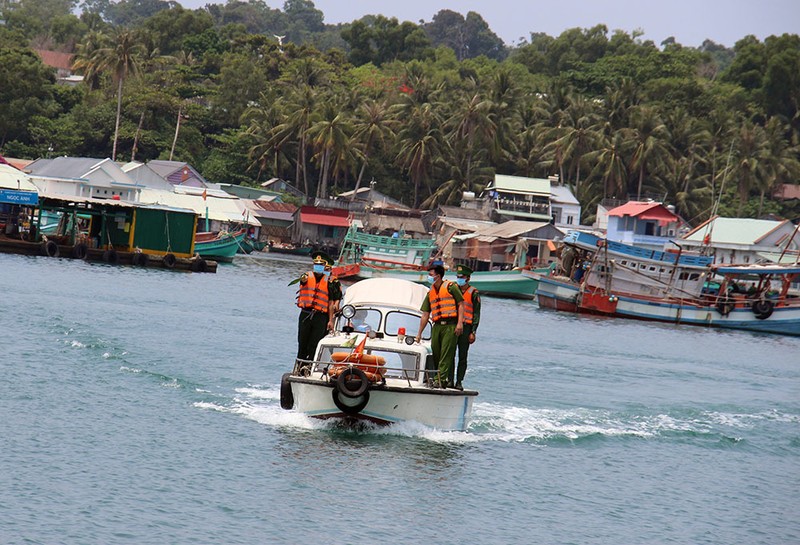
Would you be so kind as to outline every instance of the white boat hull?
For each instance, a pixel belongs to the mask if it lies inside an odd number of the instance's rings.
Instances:
[[[414,421],[436,429],[452,431],[464,431],[468,426],[474,399],[478,392],[469,390],[462,391],[451,389],[433,389],[421,384],[409,386],[407,381],[399,380],[388,380],[386,386],[372,386],[368,391],[369,399],[365,407],[355,414],[345,414],[334,402],[334,393],[341,397],[334,384],[324,379],[291,376],[288,380],[291,386],[295,410],[316,418],[352,418],[386,424],[408,421]]]

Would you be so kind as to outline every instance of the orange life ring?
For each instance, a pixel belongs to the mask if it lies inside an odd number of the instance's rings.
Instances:
[[[331,359],[340,364],[331,366],[328,372],[330,376],[337,376],[345,369],[349,366],[344,364],[355,364],[354,366],[364,372],[372,383],[382,380],[386,370],[383,366],[385,365],[385,357],[370,354],[360,353],[335,352],[331,355]]]

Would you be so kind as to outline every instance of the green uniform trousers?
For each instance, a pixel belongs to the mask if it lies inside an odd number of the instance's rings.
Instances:
[[[472,324],[465,323],[463,326],[463,333],[458,337],[457,344],[458,356],[456,378],[455,384],[463,382],[467,369],[468,357],[468,353],[470,345],[469,341],[469,337],[472,331]],[[448,380],[449,382],[453,382],[454,374],[454,369],[451,368]]]
[[[457,344],[457,337],[455,333],[456,324],[446,324],[434,323],[431,335],[431,346],[433,353],[433,358],[438,370],[437,379],[443,386],[452,372],[455,361],[455,355]]]
[[[313,312],[301,310],[298,321],[298,349],[297,358],[305,360],[313,360],[319,342],[327,333],[327,329],[328,317],[327,313],[317,311]]]

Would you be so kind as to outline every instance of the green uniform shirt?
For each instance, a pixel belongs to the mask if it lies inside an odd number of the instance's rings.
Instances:
[[[455,300],[457,305],[462,302],[464,299],[460,289],[455,282],[449,282],[448,289],[449,293],[453,296]],[[425,298],[420,309],[424,312],[431,312],[429,297],[430,289],[428,293]]]
[[[472,297],[473,309],[473,313],[472,332],[475,332],[477,329],[480,321],[481,299],[478,291],[474,289]]]
[[[342,299],[342,290],[340,282],[337,278],[332,278],[328,283],[328,295],[330,301],[338,301]]]

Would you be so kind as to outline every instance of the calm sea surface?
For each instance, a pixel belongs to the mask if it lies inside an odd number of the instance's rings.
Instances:
[[[468,432],[440,432],[410,423],[384,429],[345,430],[279,409],[280,375],[290,369],[296,346],[294,290],[286,284],[306,268],[304,262],[278,256],[241,257],[215,274],[192,274],[0,254],[0,371],[0,544],[361,544],[365,543],[592,544],[798,544],[800,533],[800,339],[574,316],[537,309],[534,303],[485,298],[478,341],[473,347],[467,383],[480,391]]]

